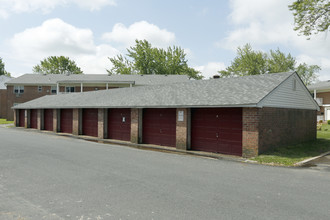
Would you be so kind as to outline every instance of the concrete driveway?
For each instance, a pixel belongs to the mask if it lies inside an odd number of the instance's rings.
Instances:
[[[330,177],[329,172],[302,168],[286,168],[266,166],[183,155],[141,150],[127,147],[97,143],[20,129],[9,129],[0,127],[0,220],[56,219],[173,219],[308,219],[329,219],[330,213]]]

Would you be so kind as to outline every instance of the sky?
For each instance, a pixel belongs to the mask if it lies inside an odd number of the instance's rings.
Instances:
[[[249,43],[253,49],[267,52],[278,49],[295,57],[297,61],[297,65],[304,62],[310,65],[319,65],[322,69],[318,74],[320,80],[330,80],[330,33],[328,32],[312,36],[311,40],[307,40],[305,36],[299,36],[293,29],[294,24],[292,14],[288,9],[288,5],[293,1],[283,0],[174,0],[48,0],[0,0],[0,56],[5,64],[5,69],[15,77],[32,72],[33,67],[49,56],[67,56],[74,61],[87,74],[107,74],[106,69],[111,69],[111,63],[108,58],[121,54],[126,55],[126,49],[135,44],[135,39],[141,40],[146,39],[155,47],[167,48],[169,46],[179,46],[186,52],[189,66],[199,70],[207,79],[229,66],[236,55],[237,48]]]

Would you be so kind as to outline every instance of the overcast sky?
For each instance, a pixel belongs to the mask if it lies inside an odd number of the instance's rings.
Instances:
[[[174,0],[47,0],[0,0],[0,55],[5,63],[6,69],[15,77],[32,72],[32,67],[48,56],[57,55],[68,56],[78,64],[86,74],[106,74],[105,69],[112,67],[108,57],[126,53],[126,48],[133,45],[135,39],[147,39],[153,46],[164,47],[175,45],[183,48],[187,54],[188,65],[202,72],[207,79],[230,64],[236,54],[236,48],[250,42],[253,49],[266,51],[279,49],[296,57],[298,63],[304,62],[321,66],[322,70],[319,74],[319,80],[330,80],[330,33],[320,34],[309,40],[293,31],[293,17],[287,6],[292,1],[282,0]]]

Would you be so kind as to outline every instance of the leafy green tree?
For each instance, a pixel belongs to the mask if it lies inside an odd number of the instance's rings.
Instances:
[[[230,64],[232,65],[228,67],[224,70],[219,71],[221,77],[243,76],[248,75],[254,75],[263,74],[268,71],[267,70],[267,64],[266,60],[267,60],[266,54],[260,51],[254,51],[250,45],[251,44],[247,44],[243,47],[244,48],[238,47],[237,51],[237,55],[234,59],[234,61]]]
[[[3,63],[1,56],[0,58],[0,75],[3,75],[10,76],[11,74],[5,70],[5,66],[4,61]]]
[[[48,74],[83,74],[83,71],[76,65],[75,61],[70,60],[69,57],[59,56],[51,56],[47,58],[46,58],[40,62],[41,63],[33,67],[33,72],[35,73]]]
[[[136,44],[128,49],[126,57],[119,55],[113,58],[109,58],[109,59],[113,66],[110,70],[106,70],[110,74],[143,74],[148,75],[152,74],[171,75],[187,75],[195,79],[201,79],[203,75],[200,75],[200,72],[188,66],[185,56],[184,50],[179,47],[174,46],[172,47],[168,47],[167,50],[160,48],[153,47],[147,40],[135,40]]]
[[[295,0],[290,6],[289,4],[289,9],[293,12],[295,25],[294,30],[308,37],[313,34],[316,34],[320,32],[323,32],[329,29],[330,23],[330,0]]]
[[[237,55],[234,59],[230,66],[228,66],[225,70],[217,71],[220,73],[220,77],[230,77],[252,75],[285,72],[292,71],[296,71],[300,76],[305,84],[308,85],[315,81],[317,77],[316,73],[320,70],[320,66],[314,65],[308,66],[306,63],[300,64],[296,68],[296,59],[289,54],[287,55],[282,52],[278,49],[274,51],[270,49],[270,53],[265,53],[261,51],[254,51],[250,45],[251,44],[247,44],[242,47],[238,47],[237,51]]]
[[[266,58],[267,66],[267,72],[272,73],[284,72],[293,71],[295,70],[295,66],[296,62],[295,58],[291,56],[291,54],[286,55],[278,49],[274,51],[272,50],[270,50],[270,55],[264,55],[268,58]]]
[[[317,77],[318,77],[315,73],[319,72],[321,69],[319,66],[315,65],[311,65],[309,66],[305,63],[301,64],[300,63],[296,69],[297,74],[299,75],[302,80],[307,86],[311,84],[316,81]]]

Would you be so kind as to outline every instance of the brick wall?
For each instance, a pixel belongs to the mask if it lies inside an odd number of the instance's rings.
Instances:
[[[314,110],[287,109],[282,108],[261,108],[260,111],[259,138],[259,153],[265,152],[265,151],[276,147],[290,144],[294,144],[307,141],[316,139],[316,111]]]
[[[188,135],[189,127],[188,120],[190,117],[190,109],[184,108],[177,108],[176,111],[176,148],[179,149],[183,150],[187,150],[188,146]],[[179,112],[183,112],[183,120],[181,121],[179,121]]]
[[[14,86],[7,86],[7,99],[6,116],[3,117],[5,117],[9,120],[13,120],[14,116],[13,110],[11,108],[14,104],[15,103],[23,103],[46,95],[51,95],[51,86],[42,86],[42,89],[39,93],[38,88],[38,86],[24,86],[24,93],[21,94],[17,96],[14,92]],[[92,87],[88,86],[84,86],[82,91],[87,91],[104,90],[107,88],[103,86],[94,86]],[[75,86],[75,92],[80,92],[81,88],[80,86]],[[65,92],[65,86],[60,86],[60,92]],[[117,87],[109,87],[109,89],[115,88]],[[1,116],[1,109],[0,111],[0,118]],[[1,99],[2,100],[0,96],[0,100],[1,102]],[[0,104],[2,107],[1,103]]]
[[[81,124],[80,115],[82,114],[78,114],[81,112],[80,109],[73,109],[73,122],[72,133],[75,135],[79,135],[81,133],[80,128]]]
[[[243,126],[242,133],[243,131],[242,138],[242,156],[245,157],[250,157],[257,156],[259,152],[259,129],[260,113],[260,109],[256,108],[243,108],[242,114],[243,114],[242,120]]]
[[[98,108],[98,138],[104,139],[105,137],[105,128],[106,130],[105,123],[105,111],[106,113],[105,109],[100,108],[99,110]]]
[[[13,120],[13,111],[11,108],[14,104],[15,103],[22,103],[47,95],[51,94],[51,87],[49,86],[42,86],[42,90],[40,93],[38,90],[38,86],[24,86],[24,93],[17,96],[14,92],[14,88],[15,87],[7,85],[7,119],[9,120]]]
[[[131,142],[134,143],[139,143],[139,113],[139,109],[132,108],[131,111]]]
[[[323,98],[323,104],[330,104],[330,92],[324,92],[320,93],[316,93],[316,97],[319,98]]]
[[[7,90],[3,89],[0,89],[0,118],[6,118],[7,114]]]

